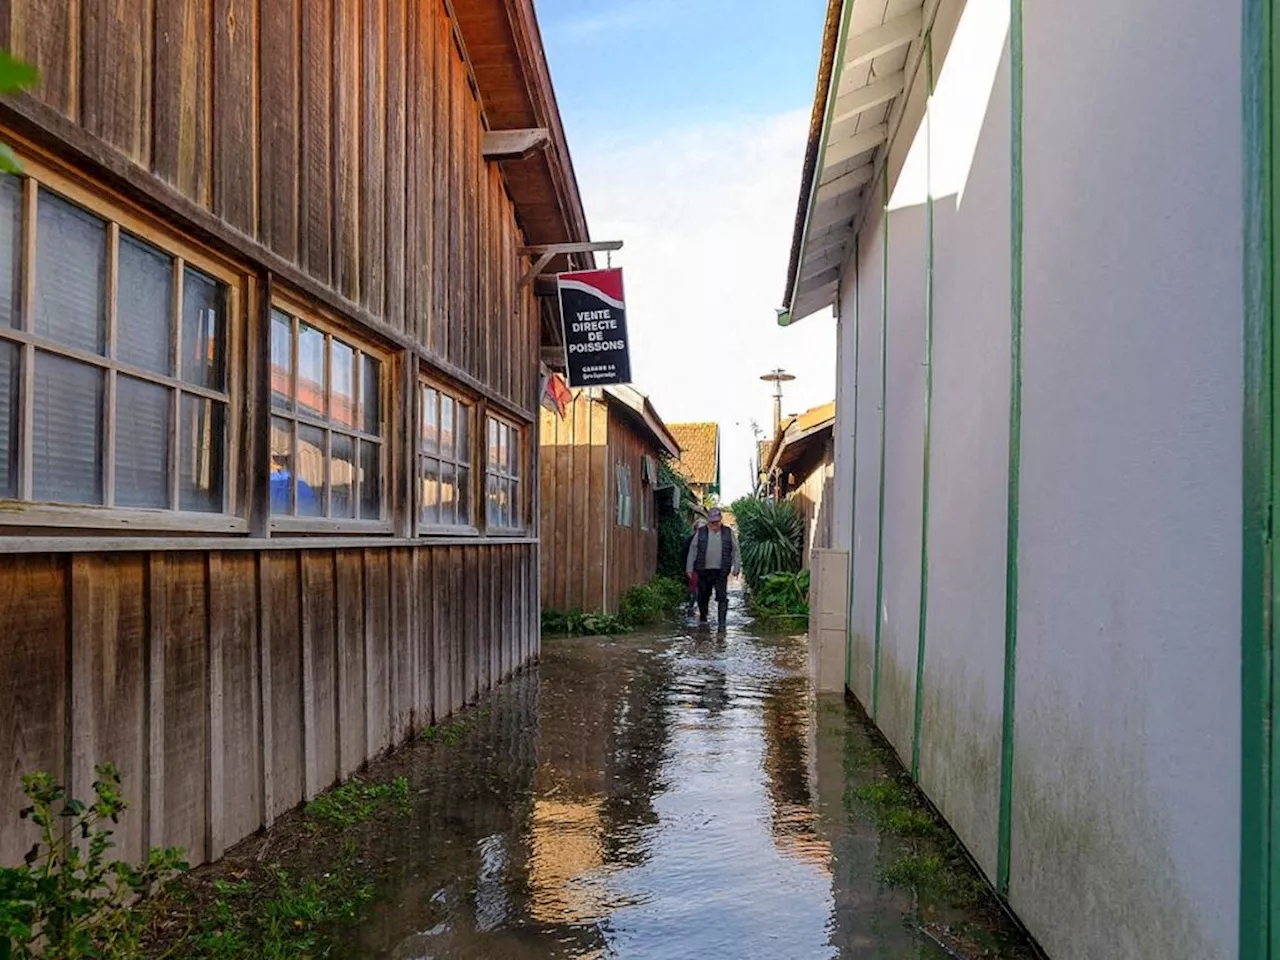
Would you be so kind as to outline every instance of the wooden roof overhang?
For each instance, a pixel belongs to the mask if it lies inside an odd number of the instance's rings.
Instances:
[[[605,399],[612,402],[614,406],[638,431],[647,436],[655,451],[662,452],[673,458],[678,458],[681,451],[678,443],[646,395],[633,388],[625,386],[611,387],[600,388]]]
[[[589,232],[532,0],[451,0],[466,55],[478,88],[487,131],[545,129],[549,134],[546,146],[521,157],[502,160],[504,175],[527,246],[589,241]],[[544,284],[534,284],[541,303],[543,346],[554,346],[561,342],[558,317],[545,298],[555,290]],[[547,268],[556,272],[595,266],[592,253],[556,257]]]
[[[925,36],[943,5],[957,17],[962,0],[829,0],[816,94],[814,100],[782,310],[778,310],[778,321],[783,327],[836,303],[842,272],[864,216],[902,162],[924,106],[919,94]],[[942,60],[935,36],[934,65]]]

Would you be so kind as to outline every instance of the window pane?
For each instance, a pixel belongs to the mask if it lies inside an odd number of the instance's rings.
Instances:
[[[353,349],[335,338],[332,342],[331,371],[331,418],[342,426],[355,429],[356,425],[355,368],[355,353]]]
[[[21,287],[22,216],[22,181],[17,177],[10,175],[0,175],[0,326],[17,326],[19,298]]]
[[[41,352],[36,357],[35,380],[33,453],[34,495],[36,500],[100,505],[102,501],[102,438],[103,372],[92,366]]]
[[[497,461],[500,471],[504,473],[509,473],[509,431],[506,425],[500,423],[498,429],[498,444],[499,444]]]
[[[422,451],[429,455],[437,455],[439,451],[439,402],[437,390],[425,388],[423,392],[423,405],[422,418],[423,422]]]
[[[227,289],[225,285],[188,266],[184,272],[182,351],[181,380],[216,391],[225,389],[225,342],[227,334],[226,313]],[[273,358],[275,351],[275,328],[273,324]]]
[[[326,493],[325,472],[325,450],[326,430],[298,424],[297,429],[298,467],[297,492],[297,515],[302,516],[323,516]]]
[[[373,520],[381,520],[381,446],[364,440],[359,442],[360,452],[360,510],[362,519]]]
[[[272,316],[271,341],[271,377],[272,405],[286,410],[291,409],[291,401],[293,394],[292,371],[292,319],[279,311],[273,311]]]
[[[447,526],[456,524],[456,507],[457,503],[456,480],[456,468],[451,462],[441,462],[441,487],[440,522]]]
[[[437,525],[440,521],[439,461],[428,458],[422,458],[421,486],[421,522],[428,525]]]
[[[458,513],[458,524],[467,525],[472,524],[471,489],[471,481],[472,475],[470,469],[466,467],[459,467],[457,471]]]
[[[330,491],[331,499],[330,517],[348,519],[355,517],[354,484],[355,475],[354,438],[343,434],[333,433],[331,437]]]
[[[173,262],[169,256],[131,236],[121,233],[119,238],[116,337],[117,356],[124,362],[158,373],[172,373],[172,354]]]
[[[510,492],[511,488],[510,481],[506,479],[502,479],[499,483],[500,525],[505,528],[511,526]]]
[[[292,421],[273,416],[271,423],[271,447],[272,455],[270,485],[271,501],[271,513],[279,515],[289,515],[293,513],[292,453],[294,425]]]
[[[166,509],[170,507],[169,468],[169,445],[171,436],[172,394],[168,388],[119,374],[116,386],[116,438],[115,501],[118,506]]]
[[[442,393],[440,411],[440,454],[442,458],[454,459],[454,402],[452,398]]]
[[[42,189],[39,196],[37,238],[35,332],[84,351],[102,354],[105,346],[104,299],[106,245],[105,222]]]
[[[500,518],[499,507],[499,481],[494,475],[488,475],[486,485],[487,525],[491,527],[498,527]]]
[[[519,482],[514,480],[510,482],[509,491],[509,521],[508,525],[514,528],[521,526],[523,522],[520,495],[520,486]]]
[[[456,458],[459,463],[466,464],[471,463],[470,442],[470,429],[471,407],[458,401],[456,405],[456,421],[457,435]]]
[[[515,428],[508,428],[507,433],[507,471],[512,476],[517,478],[520,474],[520,460],[519,431]]]
[[[361,380],[363,430],[367,433],[381,436],[381,402],[380,381],[381,364],[375,359],[366,355],[362,357]]]
[[[20,349],[14,344],[0,340],[0,497],[13,497],[17,495],[18,474],[17,451],[20,371]]]
[[[181,414],[182,422],[179,490],[180,510],[213,513],[223,513],[223,488],[225,469],[225,435],[226,413],[225,404],[185,394],[181,397]]]
[[[498,432],[499,426],[498,422],[492,419],[488,419],[488,445],[487,462],[490,468],[496,467],[499,463],[498,456],[499,447],[498,442]]]
[[[299,409],[323,416],[326,410],[325,397],[325,338],[322,332],[304,323],[299,323],[297,389],[297,400]]]

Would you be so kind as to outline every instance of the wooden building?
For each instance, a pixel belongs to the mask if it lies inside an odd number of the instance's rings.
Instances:
[[[790,499],[801,513],[805,528],[803,560],[806,569],[810,564],[813,550],[831,547],[834,521],[835,403],[831,402],[786,419],[781,424],[774,438],[761,451],[761,475],[766,495],[775,500]]]
[[[720,494],[719,426],[715,422],[673,423],[670,428],[681,449],[680,457],[673,463],[674,469],[686,479],[695,497],[701,502]]]
[[[120,828],[121,853],[136,856],[147,843],[183,846],[191,863],[204,861],[527,664],[538,653],[537,396],[540,338],[554,329],[523,248],[588,239],[531,0],[0,0],[0,44],[40,67],[38,87],[0,104],[0,138],[14,147],[26,170],[0,180],[0,806],[0,862],[15,862],[31,844],[17,820],[22,772],[46,769],[89,796],[95,762],[119,764],[131,808]],[[558,256],[551,269],[590,266],[590,258]]]
[[[646,396],[629,387],[607,387],[575,391],[565,417],[543,410],[540,429],[541,455],[542,603],[551,609],[616,612],[622,592],[637,584],[647,582],[656,574],[658,545],[656,489],[659,457],[678,457],[681,448]]]

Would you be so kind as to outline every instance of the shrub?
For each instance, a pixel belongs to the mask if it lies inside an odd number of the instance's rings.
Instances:
[[[774,573],[764,578],[758,589],[752,596],[753,611],[762,616],[801,618],[807,617],[809,613],[808,597],[810,584],[810,575],[807,570],[796,573]]]
[[[686,595],[686,585],[681,581],[673,578],[659,576],[647,583],[634,586],[626,591],[621,597],[619,618],[629,626],[642,626],[656,623],[681,605]]]
[[[683,580],[685,565],[684,542],[693,530],[687,518],[696,501],[686,480],[672,468],[666,457],[659,461],[658,474],[658,487],[675,486],[679,491],[680,508],[674,511],[666,508],[661,510],[658,526],[658,557],[657,572],[659,576]]]
[[[628,632],[629,627],[618,618],[604,613],[586,613],[576,610],[567,612],[543,608],[541,619],[542,633],[549,635],[574,636],[614,635]]]
[[[778,573],[797,573],[801,570],[804,533],[803,517],[790,501],[777,502],[743,497],[732,504],[730,508],[737,520],[743,573],[750,591],[756,593],[767,576]]]
[[[0,958],[38,958],[120,960],[141,956],[141,939],[147,919],[139,903],[187,867],[180,850],[153,848],[139,865],[110,859],[113,831],[103,825],[116,824],[127,806],[121,793],[121,774],[112,764],[95,766],[95,802],[90,805],[71,797],[47,772],[24,775],[22,788],[31,803],[19,815],[39,828],[40,838],[19,868],[0,868]]]

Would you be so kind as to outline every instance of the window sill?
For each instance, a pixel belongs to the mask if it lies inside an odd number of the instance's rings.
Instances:
[[[450,526],[446,525],[419,525],[418,532],[419,537],[438,537],[478,538],[481,532],[477,527],[469,525]]]
[[[0,527],[51,527],[137,533],[168,533],[243,534],[249,531],[248,522],[242,518],[228,515],[42,503],[0,499]]]
[[[380,551],[395,548],[463,547],[469,549],[497,546],[533,546],[539,544],[536,538],[520,536],[491,536],[468,539],[419,537],[408,539],[390,537],[314,536],[292,536],[268,538],[244,537],[219,538],[190,536],[150,537],[139,536],[121,537],[106,536],[89,538],[71,535],[42,537],[24,536],[0,536],[0,555],[136,553],[156,551],[171,552],[258,552],[367,549]]]
[[[347,519],[331,519],[320,517],[293,517],[273,516],[270,521],[270,535],[282,534],[291,535],[314,534],[324,535],[341,534],[355,534],[369,536],[375,536],[381,534],[391,534],[395,531],[390,521],[378,521]]]

